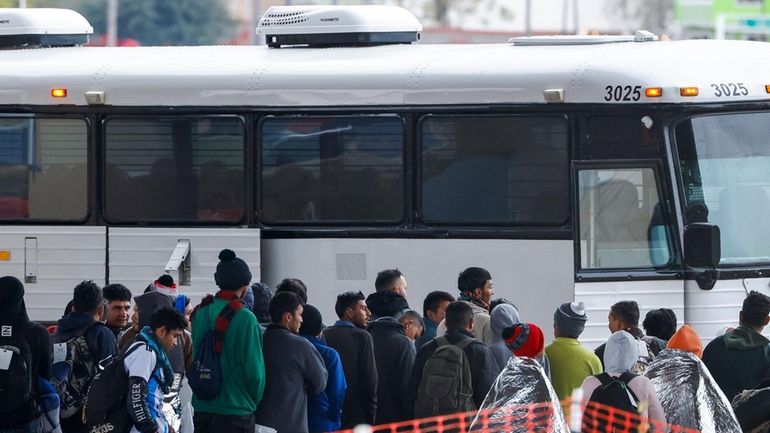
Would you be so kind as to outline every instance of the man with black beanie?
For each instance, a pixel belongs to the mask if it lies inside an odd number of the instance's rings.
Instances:
[[[216,268],[215,281],[220,290],[216,295],[207,297],[195,313],[192,326],[193,346],[193,354],[197,353],[205,334],[213,329],[220,313],[228,304],[235,312],[229,322],[222,317],[219,324],[225,324],[225,337],[219,357],[222,374],[220,392],[218,396],[211,400],[203,400],[193,396],[195,433],[253,433],[255,420],[254,413],[262,398],[265,386],[265,366],[262,350],[262,335],[257,321],[253,313],[245,308],[242,300],[250,284],[252,275],[247,264],[231,250],[225,249],[219,253],[220,261]]]

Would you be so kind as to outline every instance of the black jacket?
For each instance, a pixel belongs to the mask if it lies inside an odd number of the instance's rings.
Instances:
[[[368,308],[372,314],[371,320],[373,321],[379,318],[389,316],[397,319],[405,312],[410,309],[407,300],[399,294],[393,291],[388,290],[373,293],[367,297],[366,302]]]
[[[342,429],[351,429],[360,424],[374,425],[377,408],[377,396],[378,380],[372,336],[365,330],[355,327],[351,322],[339,321],[333,326],[326,328],[323,334],[323,338],[328,345],[339,353],[347,384],[347,389],[342,412]]]
[[[492,353],[486,345],[477,340],[477,342],[467,345],[464,350],[470,364],[473,393],[473,399],[476,407],[480,408],[487,394],[500,373],[500,369]],[[439,346],[435,339],[422,346],[417,355],[412,370],[405,399],[410,409],[410,416],[413,412],[425,364]],[[474,338],[470,332],[463,330],[448,330],[445,335],[449,343],[454,344],[469,338]]]
[[[409,376],[416,354],[414,343],[405,334],[405,329],[398,321],[391,317],[383,317],[371,323],[368,329],[373,339],[375,361],[378,375],[377,408],[376,423],[381,424],[401,421],[409,419],[412,411],[404,399],[404,394],[407,388]]]

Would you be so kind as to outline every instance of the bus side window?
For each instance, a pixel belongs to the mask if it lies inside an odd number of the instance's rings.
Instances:
[[[633,168],[631,169],[583,169],[579,173],[580,231],[580,243],[581,265],[582,269],[641,268],[651,268],[663,266],[671,260],[669,233],[662,211],[654,171],[649,168]]]
[[[83,119],[47,118],[0,118],[0,220],[32,221],[39,220],[76,221],[85,219],[88,214],[87,203],[87,128]]]

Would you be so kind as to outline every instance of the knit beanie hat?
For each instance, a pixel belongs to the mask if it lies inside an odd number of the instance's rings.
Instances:
[[[234,291],[248,285],[251,281],[252,275],[247,264],[241,259],[237,257],[235,252],[229,249],[224,249],[220,252],[218,257],[220,261],[218,265],[214,276],[216,284],[220,289]]]
[[[322,321],[322,316],[319,310],[315,307],[309,304],[305,304],[303,307],[302,318],[303,322],[299,330],[299,335],[318,336],[324,328]]]
[[[568,338],[578,338],[585,329],[587,318],[585,311],[585,305],[581,300],[580,302],[562,303],[554,314],[554,322],[557,326],[562,336]]]
[[[175,299],[178,295],[177,287],[172,276],[168,274],[164,274],[152,283],[145,291],[145,293],[152,291],[156,291],[171,297]]]
[[[676,349],[692,353],[701,359],[703,352],[703,344],[697,332],[688,325],[685,324],[674,334],[668,342],[667,347],[672,349]]]
[[[536,325],[532,323],[518,323],[503,330],[503,338],[507,347],[517,356],[535,358],[542,353],[544,346],[544,336],[542,330]]]

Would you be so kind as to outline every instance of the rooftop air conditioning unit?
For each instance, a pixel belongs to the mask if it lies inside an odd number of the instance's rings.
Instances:
[[[419,34],[422,30],[422,26],[415,16],[403,8],[392,6],[276,6],[269,8],[258,24],[256,34],[265,36],[267,45],[276,48],[283,46],[310,46],[317,47],[340,46],[364,46],[388,44],[408,44],[419,40]]]
[[[10,49],[15,48],[48,47],[76,46],[86,44],[88,40],[88,35],[93,34],[93,28],[85,18],[75,11],[64,9],[34,8],[15,9],[11,8],[0,8],[0,48]]]

